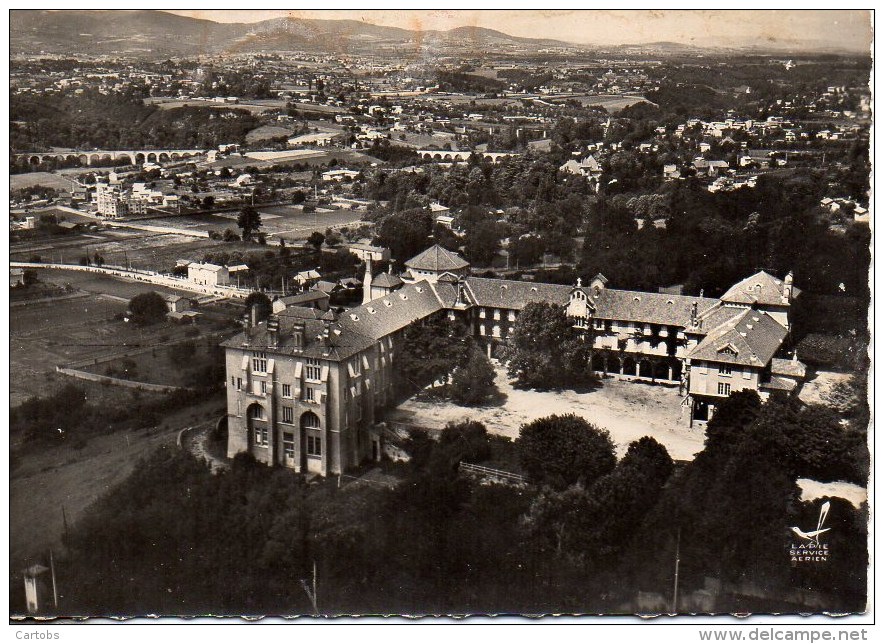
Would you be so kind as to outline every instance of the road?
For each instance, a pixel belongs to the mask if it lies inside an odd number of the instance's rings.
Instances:
[[[216,425],[216,421],[207,421],[196,425],[186,427],[178,432],[178,447],[190,453],[198,459],[206,460],[214,474],[229,468],[229,463],[225,460],[219,458],[212,454],[208,448],[207,443],[209,439],[209,435]]]

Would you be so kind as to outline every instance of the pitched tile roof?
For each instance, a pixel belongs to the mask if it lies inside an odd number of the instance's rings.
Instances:
[[[804,378],[806,374],[806,365],[796,359],[788,359],[774,358],[771,362],[771,372],[774,374],[796,378]]]
[[[301,306],[290,306],[276,314],[281,318],[285,317],[301,319],[314,319],[318,320],[323,318],[323,315],[328,312],[317,308]]]
[[[262,350],[271,355],[295,355],[313,358],[340,360],[346,359],[371,347],[374,343],[373,339],[365,336],[352,329],[344,329],[341,325],[292,315],[286,310],[285,315],[279,314],[279,328],[277,345],[272,348],[267,330],[267,322],[263,322],[256,326],[240,333],[221,343],[221,346],[251,350]],[[293,327],[296,322],[302,322],[305,327],[303,349],[296,350],[293,332]],[[326,327],[329,331],[329,347],[325,346],[321,338]]]
[[[719,303],[717,299],[679,295],[611,289],[600,289],[598,295],[589,287],[581,288],[588,295],[588,301],[592,302],[595,308],[595,318],[674,326],[689,327],[692,307],[696,302],[699,313],[704,311]]]
[[[763,311],[747,309],[733,319],[722,324],[717,328],[712,330],[686,357],[692,360],[700,360],[752,366],[760,368],[768,364],[786,337],[787,329]]]
[[[300,303],[326,300],[329,298],[329,294],[325,292],[317,290],[304,291],[305,292],[278,297],[275,301],[280,301],[289,307]]]
[[[402,280],[396,275],[384,272],[379,274],[372,279],[371,286],[390,288],[395,288],[403,284]]]
[[[765,390],[775,390],[791,392],[797,387],[797,383],[793,380],[773,375],[768,382],[762,382],[759,384],[759,388]]]
[[[437,244],[405,262],[406,267],[417,270],[443,272],[443,271],[458,270],[468,267],[469,263],[455,253],[447,250]]]
[[[408,285],[382,298],[378,298],[348,311],[340,316],[339,323],[343,329],[377,340],[402,329],[411,324],[443,309],[443,307],[428,281],[423,281]]]
[[[572,286],[474,277],[466,277],[465,283],[469,299],[474,305],[482,307],[491,307],[521,310],[530,302],[545,302],[563,305],[567,305]]]
[[[754,275],[745,279],[731,287],[721,298],[722,301],[745,304],[782,305],[784,285],[783,281],[763,271],[760,271]]]

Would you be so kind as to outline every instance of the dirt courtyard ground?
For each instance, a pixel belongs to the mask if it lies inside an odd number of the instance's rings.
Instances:
[[[483,422],[491,433],[517,438],[522,424],[548,415],[574,413],[609,431],[620,456],[624,454],[630,442],[649,435],[664,445],[674,460],[690,460],[704,447],[705,433],[702,428],[688,426],[688,410],[682,407],[677,387],[672,387],[606,379],[598,389],[588,393],[577,393],[572,390],[557,392],[522,391],[513,389],[502,365],[496,364],[498,390],[507,398],[502,405],[493,407],[469,408],[443,401],[424,401],[412,397],[386,416],[389,420],[434,428],[442,428],[449,422],[470,419]]]

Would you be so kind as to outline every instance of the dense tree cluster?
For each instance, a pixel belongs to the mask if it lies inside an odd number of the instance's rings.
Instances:
[[[739,392],[722,404],[709,424],[706,448],[670,482],[635,537],[640,540],[653,539],[657,547],[653,553],[634,553],[625,570],[631,583],[644,588],[670,583],[672,555],[680,531],[682,578],[687,587],[701,588],[710,575],[739,589],[743,583],[752,583],[773,593],[775,589],[806,588],[828,593],[826,602],[836,610],[860,610],[864,602],[867,557],[864,517],[868,509],[854,510],[847,502],[833,500],[840,532],[831,534],[831,550],[838,550],[840,570],[830,563],[823,566],[829,577],[789,563],[788,546],[795,538],[788,526],[814,524],[822,501],[801,504],[795,482],[797,476],[842,477],[862,464],[864,444],[855,451],[850,465],[841,455],[853,441],[846,432],[810,418],[822,411],[809,406],[803,409],[798,401],[774,399],[762,408],[755,392]],[[782,607],[787,610],[794,610],[784,595]],[[815,512],[814,520],[798,523]]]
[[[248,111],[243,109],[187,106],[165,110],[159,107],[145,105],[140,98],[116,94],[108,95],[87,91],[80,95],[64,96],[49,102],[38,97],[15,94],[10,97],[11,118],[20,123],[10,131],[12,149],[23,151],[37,151],[57,147],[85,150],[95,149],[118,150],[146,148],[208,149],[223,143],[244,143],[245,134],[259,125],[258,119]]]
[[[162,451],[140,464],[128,481],[101,499],[66,538],[68,556],[56,564],[63,586],[76,582],[77,592],[65,597],[65,610],[94,614],[156,613],[293,614],[313,611],[298,580],[309,580],[316,564],[320,613],[631,612],[637,590],[670,594],[676,540],[681,558],[680,593],[685,598],[712,578],[722,584],[718,610],[789,611],[802,608],[794,597],[804,590],[821,592],[833,609],[851,611],[864,607],[866,564],[866,507],[856,510],[843,500],[831,499],[831,560],[821,567],[794,567],[789,559],[790,526],[814,526],[820,504],[799,502],[794,477],[819,472],[827,428],[798,433],[792,429],[813,422],[798,402],[777,400],[762,408],[756,394],[747,392],[730,396],[710,423],[706,448],[678,471],[664,448],[649,436],[631,443],[618,463],[608,434],[573,416],[543,418],[524,427],[515,443],[489,436],[483,425],[470,421],[447,426],[436,441],[417,431],[403,445],[413,458],[397,470],[402,481],[392,489],[362,485],[303,485],[298,475],[257,465],[247,456],[236,457],[230,470],[216,475],[184,453]],[[476,483],[459,474],[459,463],[522,463],[531,483],[521,488]],[[745,588],[762,589],[764,598],[747,598]]]
[[[211,374],[207,370],[199,375],[200,388],[191,392],[184,390],[157,397],[144,397],[136,390],[126,404],[108,406],[90,402],[84,389],[75,385],[66,385],[58,391],[47,396],[30,398],[10,411],[10,431],[38,444],[49,443],[71,443],[82,446],[90,437],[128,429],[150,427],[159,423],[160,415],[203,399],[223,381],[223,356],[216,356],[217,362],[210,366]]]

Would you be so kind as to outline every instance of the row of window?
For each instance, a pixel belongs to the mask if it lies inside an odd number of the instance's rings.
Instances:
[[[302,400],[312,402],[316,402],[318,399],[316,388],[307,386],[302,389]],[[255,394],[267,395],[267,381],[255,381]],[[238,391],[242,391],[243,385],[242,378],[231,376],[231,385]],[[291,384],[282,384],[282,398],[292,398],[292,388]]]
[[[306,435],[306,453],[308,457],[321,457],[322,453],[322,440],[320,436]],[[295,452],[294,433],[283,432],[283,450],[285,461],[294,462],[295,456]],[[254,429],[254,439],[256,445],[267,446],[267,429]]]
[[[306,358],[304,365],[304,375],[306,380],[320,382],[322,375],[322,365],[320,359]],[[259,351],[252,351],[252,371],[255,373],[267,373],[268,361],[265,352]]]
[[[503,337],[501,335],[501,327],[498,325],[494,325],[491,331],[490,336],[497,338]],[[483,336],[488,335],[488,331],[484,325],[480,323],[479,328],[479,333]],[[510,326],[507,330],[508,336],[512,335],[514,331],[514,327]]]
[[[494,320],[501,320],[502,314],[501,309],[492,309],[493,313],[492,314]],[[507,319],[512,322],[516,320],[516,312],[513,310],[507,310]],[[487,317],[487,312],[484,307],[479,309],[479,318],[484,319]]]

